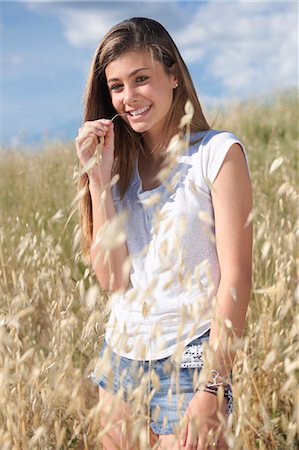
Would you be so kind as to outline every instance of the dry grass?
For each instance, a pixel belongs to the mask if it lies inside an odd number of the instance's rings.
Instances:
[[[76,245],[76,229],[73,220],[65,229],[65,224],[75,192],[73,170],[76,160],[73,143],[46,145],[39,153],[23,152],[10,149],[0,151],[0,418],[0,448],[4,450],[13,449],[98,449],[98,431],[97,390],[87,378],[94,366],[103,332],[103,295],[99,290],[95,279],[81,262]],[[235,450],[274,449],[289,450],[297,448],[295,439],[298,425],[298,403],[296,375],[298,377],[298,293],[296,259],[296,238],[298,234],[298,130],[297,126],[298,110],[297,99],[291,94],[277,98],[273,105],[263,106],[255,102],[236,106],[216,123],[215,128],[231,130],[243,140],[249,154],[255,198],[253,216],[255,227],[254,256],[254,286],[242,348],[238,351],[234,372],[234,393],[237,400],[232,427],[229,434],[230,448]]]

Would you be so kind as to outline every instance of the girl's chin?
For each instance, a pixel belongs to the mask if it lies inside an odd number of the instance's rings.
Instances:
[[[148,126],[144,124],[130,123],[131,128],[132,128],[135,132],[142,133],[149,131],[151,129]]]

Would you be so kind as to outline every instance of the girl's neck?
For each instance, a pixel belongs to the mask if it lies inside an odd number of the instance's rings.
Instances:
[[[165,151],[167,147],[170,139],[165,136],[154,136],[151,134],[146,134],[146,132],[143,136],[143,157],[150,162],[159,164],[164,159]]]
[[[152,163],[156,163],[159,164],[164,158],[165,151],[168,145],[164,144],[158,143],[150,145],[148,143],[144,143],[143,150],[143,159],[148,161]]]

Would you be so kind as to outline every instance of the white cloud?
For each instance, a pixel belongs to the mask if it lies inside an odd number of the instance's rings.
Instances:
[[[72,45],[81,46],[93,44],[98,41],[115,22],[115,18],[111,11],[81,11],[80,14],[74,8],[69,10],[65,10],[61,16],[61,19],[65,26],[65,35],[67,39]]]
[[[136,16],[149,17],[158,20],[166,26],[169,30],[184,26],[188,23],[189,15],[186,11],[183,5],[174,0],[152,1],[144,0],[140,1],[115,1],[113,0],[109,2],[105,1],[91,2],[77,2],[47,3],[43,1],[31,3],[31,2],[26,3],[28,8],[42,14],[48,14],[55,15],[63,25],[66,39],[72,45],[78,47],[93,47],[113,25],[123,20]]]
[[[298,23],[297,6],[293,4],[273,4],[248,2],[222,5],[212,2],[199,6],[196,13],[187,28],[176,33],[175,37],[187,62],[192,63],[196,60],[201,64],[201,68],[214,79],[219,81],[228,95],[236,95],[243,96],[244,92],[249,95],[259,90],[264,91],[272,88],[294,86],[298,81]]]
[[[20,65],[24,62],[24,58],[21,56],[17,54],[13,54],[15,55],[11,55],[9,59],[10,60],[9,62],[13,65],[18,66],[16,65]]]
[[[5,56],[3,54],[1,55],[0,56],[0,64],[4,67],[2,68],[9,66],[19,66],[24,63],[24,59],[21,55],[17,54],[13,54]]]

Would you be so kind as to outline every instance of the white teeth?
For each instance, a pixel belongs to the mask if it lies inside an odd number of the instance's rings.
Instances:
[[[147,111],[148,109],[149,111],[149,106],[148,106],[141,108],[137,110],[131,111],[130,110],[130,115],[135,116],[143,113]]]

